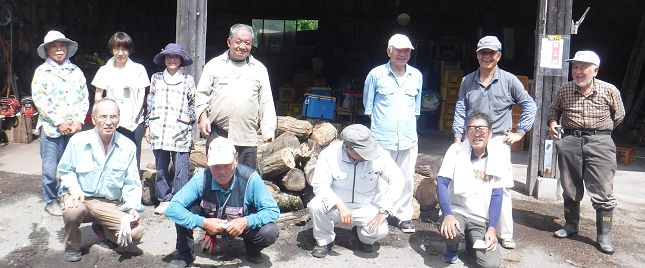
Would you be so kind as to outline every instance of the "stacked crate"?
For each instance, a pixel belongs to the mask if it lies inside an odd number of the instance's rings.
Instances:
[[[439,123],[439,130],[446,132],[452,132],[452,124],[453,124],[456,102],[458,99],[459,90],[463,76],[463,71],[459,70],[445,70],[442,74],[441,94],[442,96],[441,113]]]
[[[514,132],[517,131],[517,124],[520,118],[522,113],[522,108],[518,105],[514,104],[512,108],[512,127]],[[524,137],[521,140],[516,142],[511,145],[511,151],[523,151],[524,149],[524,144],[528,134],[527,132]],[[526,76],[517,76],[520,81],[523,85],[525,90],[528,90],[528,77]]]

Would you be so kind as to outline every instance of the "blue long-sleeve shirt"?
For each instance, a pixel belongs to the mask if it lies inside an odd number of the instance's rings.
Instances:
[[[465,119],[468,113],[474,110],[479,110],[489,115],[493,122],[493,133],[500,134],[512,130],[512,104],[518,104],[522,109],[522,114],[517,124],[517,132],[524,134],[532,128],[537,110],[537,107],[533,99],[524,88],[522,84],[516,76],[497,67],[492,79],[486,87],[479,79],[479,69],[465,76],[462,82],[459,92],[459,98],[456,104],[453,125],[453,129],[454,137],[462,137],[465,129]]]
[[[363,96],[363,102],[365,109],[365,115],[371,115],[371,129],[372,135],[379,145],[385,149],[392,150],[405,150],[411,148],[416,144],[418,140],[416,128],[416,116],[420,115],[421,99],[421,94],[423,81],[421,72],[413,67],[406,64],[406,70],[404,76],[397,79],[391,68],[390,61],[371,70],[365,81]]]
[[[205,217],[191,212],[187,209],[196,201],[201,202],[203,185],[203,178],[204,170],[196,173],[190,181],[186,184],[175,194],[166,210],[165,215],[170,219],[176,223],[190,229],[197,227],[202,228],[202,224]],[[276,202],[271,195],[259,175],[256,173],[251,176],[247,185],[247,191],[245,203],[245,211],[258,211],[244,217],[248,220],[248,228],[252,229],[256,229],[268,223],[277,221],[280,212]],[[232,183],[228,190],[223,189],[211,176],[213,180],[211,190],[215,191],[219,200],[225,200],[234,188],[236,184]],[[253,207],[257,210],[249,210],[249,207]],[[233,180],[237,179],[235,174]]]

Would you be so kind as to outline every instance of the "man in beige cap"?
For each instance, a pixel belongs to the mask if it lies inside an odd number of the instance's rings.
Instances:
[[[177,235],[176,245],[178,253],[171,263],[171,267],[185,267],[194,261],[193,242],[193,229],[198,226],[207,232],[205,241],[215,241],[216,236],[242,237],[246,246],[247,260],[252,263],[263,263],[263,257],[260,251],[274,243],[278,237],[278,230],[274,223],[278,219],[280,212],[276,202],[268,191],[260,175],[250,167],[238,163],[238,155],[233,144],[229,139],[222,137],[217,137],[209,144],[208,161],[209,167],[198,173],[174,195],[165,213],[167,217],[176,223]]]
[[[321,258],[325,257],[334,245],[335,235],[334,226],[339,223],[349,226],[354,226],[352,233],[358,244],[359,249],[363,252],[373,252],[372,244],[387,235],[388,229],[385,219],[390,215],[401,192],[403,180],[402,173],[391,158],[388,152],[382,149],[373,138],[369,129],[362,125],[356,124],[346,127],[341,134],[344,141],[330,145],[320,153],[316,167],[316,171],[312,179],[312,186],[316,197],[309,202],[308,207],[313,223],[313,235],[317,242],[317,246],[311,251],[313,256]],[[380,203],[375,200],[377,191],[383,192],[385,196]]]
[[[406,35],[396,34],[390,38],[386,51],[390,61],[371,70],[365,81],[363,102],[365,109],[365,114],[370,117],[372,134],[377,143],[388,152],[401,170],[404,180],[402,194],[393,209],[392,216],[396,217],[399,226],[403,232],[410,233],[415,231],[411,218],[414,212],[412,205],[414,182],[414,174],[418,150],[418,138],[416,128],[416,120],[420,114],[422,85],[423,81],[421,72],[408,64],[413,46]]]
[[[623,120],[625,113],[619,90],[613,85],[595,78],[598,73],[600,62],[598,55],[592,51],[578,51],[574,58],[566,61],[572,62],[572,81],[562,86],[552,104],[548,122],[550,136],[555,140],[561,174],[561,184],[563,189],[565,226],[553,235],[558,238],[564,238],[576,235],[579,231],[580,205],[586,187],[596,213],[597,241],[601,252],[612,255],[616,250],[611,242],[610,232],[612,228],[613,210],[617,204],[613,192],[613,179],[617,166],[615,155],[616,148],[611,136],[611,131]],[[563,131],[558,130],[560,124]]]

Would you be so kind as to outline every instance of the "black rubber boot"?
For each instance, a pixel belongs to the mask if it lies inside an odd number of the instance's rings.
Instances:
[[[611,237],[610,232],[612,228],[613,216],[613,208],[609,209],[600,209],[596,210],[596,217],[597,237],[597,241],[599,244],[599,250],[606,254],[612,254],[616,251],[611,241]]]
[[[554,233],[554,237],[561,238],[565,238],[573,236],[578,234],[579,230],[580,212],[580,204],[581,203],[565,199],[564,204],[564,215],[566,223],[565,222],[564,228],[559,230]]]

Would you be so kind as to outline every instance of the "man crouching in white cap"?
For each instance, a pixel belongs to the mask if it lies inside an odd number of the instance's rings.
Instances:
[[[243,237],[247,255],[247,260],[252,263],[263,263],[263,257],[260,251],[271,245],[277,240],[279,233],[274,223],[278,218],[280,212],[276,202],[268,191],[263,181],[258,173],[250,167],[238,163],[238,155],[230,139],[219,137],[210,142],[208,154],[208,168],[195,174],[191,180],[180,190],[173,197],[165,213],[167,217],[176,223],[177,237],[176,248],[178,252],[174,260],[170,262],[171,267],[185,267],[195,260],[193,248],[194,243],[193,229],[198,226],[206,231],[202,248],[211,251],[216,247],[216,235],[228,237]]]
[[[321,258],[325,257],[334,245],[335,236],[334,227],[337,223],[349,226],[353,225],[352,234],[357,241],[359,249],[363,252],[373,252],[372,243],[388,235],[388,228],[385,220],[392,210],[394,204],[400,196],[403,185],[402,173],[387,151],[383,150],[372,137],[370,130],[362,125],[356,124],[349,126],[342,131],[343,142],[330,145],[320,154],[312,181],[313,190],[316,196],[308,205],[309,212],[313,221],[313,235],[317,242],[317,246],[311,251],[313,256]],[[376,193],[380,190],[385,196],[380,204],[375,203]]]

